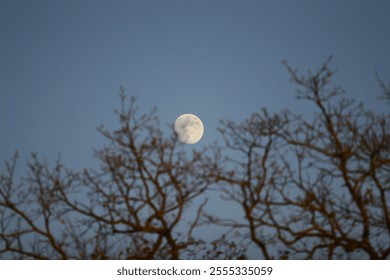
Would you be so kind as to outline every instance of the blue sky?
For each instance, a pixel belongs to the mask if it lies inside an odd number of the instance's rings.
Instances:
[[[206,0],[139,0],[135,1],[37,0],[0,0],[0,170],[4,170],[3,162],[16,150],[20,151],[22,159],[18,170],[23,174],[25,160],[33,150],[53,163],[60,153],[64,163],[75,170],[96,165],[91,149],[100,147],[107,142],[94,129],[102,123],[113,129],[119,127],[112,110],[119,108],[119,87],[123,86],[128,94],[140,96],[138,104],[143,112],[155,106],[163,128],[170,134],[169,125],[182,113],[192,113],[200,116],[205,126],[204,138],[190,148],[199,149],[220,139],[216,129],[219,120],[227,118],[240,121],[262,107],[274,112],[286,108],[298,113],[310,113],[313,109],[306,103],[294,99],[294,85],[281,61],[285,60],[303,73],[309,68],[316,68],[331,55],[335,57],[330,65],[338,71],[333,84],[343,86],[349,96],[362,101],[373,110],[386,112],[389,106],[375,98],[380,92],[375,76],[375,70],[385,81],[390,81],[390,1],[334,1],[298,0],[294,1]],[[224,211],[225,205],[214,205]]]
[[[120,85],[124,87],[129,95],[138,95],[140,108],[145,111],[156,105],[163,128],[172,123],[177,116],[183,113],[194,113],[202,119],[206,129],[204,137],[198,146],[207,145],[219,138],[215,128],[220,119],[227,118],[239,121],[263,106],[274,112],[287,107],[297,112],[305,112],[307,104],[293,100],[294,85],[289,82],[289,76],[281,61],[285,60],[303,72],[307,69],[317,67],[330,55],[334,56],[332,66],[338,70],[335,83],[342,85],[350,96],[364,101],[368,107],[378,110],[387,110],[386,105],[376,100],[379,90],[375,75],[375,70],[386,80],[390,80],[390,32],[389,1],[254,1],[244,0],[116,1],[45,1],[0,0],[0,29],[1,35],[0,72],[0,159],[4,162],[17,148],[24,159],[32,150],[52,160],[61,152],[64,161],[75,169],[92,165],[92,148],[101,146],[105,140],[94,130],[98,125],[117,126],[113,111],[119,104],[118,94]]]

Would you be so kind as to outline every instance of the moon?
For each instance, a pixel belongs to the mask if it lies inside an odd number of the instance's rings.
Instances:
[[[204,127],[202,121],[196,115],[192,114],[183,114],[178,117],[177,118],[174,124],[174,129],[178,136],[179,140],[180,141],[186,144],[194,144],[198,142],[202,137],[204,132]]]

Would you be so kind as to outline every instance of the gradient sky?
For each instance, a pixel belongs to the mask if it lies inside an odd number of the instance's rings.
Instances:
[[[294,86],[289,80],[289,76],[281,61],[285,60],[303,72],[310,68],[316,68],[330,55],[334,56],[332,66],[338,70],[335,83],[342,85],[351,96],[363,101],[374,110],[387,110],[386,106],[376,99],[379,89],[375,76],[375,70],[386,80],[390,80],[390,1],[291,1],[165,0],[112,1],[0,0],[0,7],[0,80],[0,159],[4,162],[17,148],[24,159],[32,150],[52,160],[61,152],[64,161],[75,168],[91,165],[92,147],[100,147],[105,141],[94,129],[101,124],[111,127],[118,127],[113,112],[119,105],[118,93],[120,85],[124,87],[129,95],[138,95],[140,108],[145,111],[156,105],[163,128],[172,123],[178,115],[189,112],[198,115],[206,126],[205,136],[197,146],[210,144],[219,137],[215,129],[220,119],[227,118],[239,121],[263,106],[273,111],[287,107],[298,112],[305,112],[307,104],[293,99]]]
[[[390,1],[331,1],[299,0],[295,1],[205,0],[139,0],[135,1],[37,0],[0,0],[0,149],[1,171],[4,163],[16,149],[20,151],[23,163],[32,150],[53,162],[61,152],[64,164],[77,170],[96,164],[92,156],[92,148],[100,148],[106,141],[94,129],[101,124],[113,129],[119,127],[112,110],[119,108],[119,87],[123,85],[128,95],[139,95],[139,107],[145,112],[156,105],[162,126],[167,129],[181,113],[198,114],[205,126],[204,138],[192,147],[198,149],[219,139],[216,129],[219,120],[227,118],[240,121],[262,107],[275,111],[285,108],[302,113],[313,110],[308,104],[294,99],[294,85],[281,61],[285,60],[303,73],[309,68],[316,68],[331,55],[335,57],[330,65],[339,71],[334,80],[335,85],[342,85],[350,96],[362,101],[372,110],[387,111],[389,106],[376,99],[380,92],[375,75],[376,70],[385,81],[390,81]]]

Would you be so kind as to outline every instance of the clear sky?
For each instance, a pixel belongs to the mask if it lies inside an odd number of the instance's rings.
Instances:
[[[287,107],[298,112],[304,112],[307,104],[293,100],[294,85],[289,82],[289,76],[281,61],[286,60],[301,71],[318,66],[330,55],[334,56],[332,66],[339,71],[334,81],[343,86],[349,95],[361,100],[374,110],[387,110],[386,106],[376,99],[379,90],[375,75],[376,70],[385,80],[390,81],[390,1],[318,1],[182,0],[93,1],[25,0],[0,0],[0,159],[4,162],[17,148],[24,159],[31,151],[36,151],[43,157],[54,160],[60,152],[64,161],[76,169],[92,165],[92,148],[101,146],[105,141],[94,129],[101,124],[117,127],[113,111],[119,104],[118,94],[120,85],[124,87],[129,95],[138,95],[140,108],[145,111],[154,106],[159,108],[158,115],[164,128],[182,113],[194,113],[202,119],[206,130],[203,138],[197,146],[207,145],[219,138],[215,128],[220,119],[227,118],[239,121],[263,106],[273,111]]]

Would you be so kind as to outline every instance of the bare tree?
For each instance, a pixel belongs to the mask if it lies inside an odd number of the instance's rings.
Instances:
[[[219,129],[224,139],[223,147],[217,144],[199,151],[186,152],[174,133],[164,134],[154,110],[142,114],[137,107],[135,98],[127,99],[122,91],[120,109],[116,112],[120,127],[111,131],[102,126],[97,130],[109,141],[106,146],[93,152],[100,165],[96,170],[88,169],[78,172],[68,169],[58,160],[53,166],[33,153],[27,164],[27,175],[20,179],[15,178],[17,155],[6,163],[5,171],[0,174],[0,257],[18,259],[171,259],[187,258],[245,259],[247,254],[244,244],[249,240],[251,247],[256,247],[264,259],[322,259],[355,258],[390,259],[390,116],[368,110],[353,100],[344,98],[342,88],[330,88],[330,81],[335,72],[329,69],[329,59],[316,71],[303,76],[286,64],[293,81],[298,87],[297,98],[312,105],[315,115],[293,113],[287,110],[271,114],[266,108],[252,114],[244,122],[222,121]],[[238,204],[242,210],[243,218],[236,219],[204,213],[209,191],[217,191],[225,201]],[[213,241],[200,239],[195,236],[196,229],[205,223],[209,224],[209,230],[217,225],[229,228],[228,233]],[[381,82],[383,90],[388,88]]]
[[[209,184],[208,180],[195,173],[200,157],[198,152],[188,156],[174,134],[164,136],[161,130],[154,110],[146,114],[139,113],[134,97],[127,103],[126,96],[121,94],[121,108],[117,113],[120,125],[118,130],[110,131],[102,126],[97,130],[110,141],[107,146],[94,152],[100,163],[100,170],[85,170],[79,173],[68,170],[58,161],[52,169],[47,161],[40,161],[34,153],[28,165],[28,174],[18,185],[14,179],[16,157],[6,164],[6,172],[0,176],[0,256],[7,258],[64,259],[178,259],[184,251],[200,243],[192,236],[207,199],[198,199],[206,190]],[[196,213],[192,220],[188,219],[185,214],[190,209]]]
[[[387,83],[387,84],[380,78],[378,73],[376,73],[376,77],[382,91],[382,94],[378,97],[387,101],[390,102],[390,83]]]
[[[206,167],[217,171],[209,173],[220,186],[224,194],[223,198],[239,204],[243,210],[245,219],[241,220],[222,219],[214,215],[207,216],[209,222],[235,229],[239,229],[244,239],[249,239],[258,247],[264,258],[297,258],[316,259],[355,258],[390,259],[390,116],[367,110],[362,104],[355,104],[354,100],[342,98],[343,91],[340,87],[330,88],[330,80],[334,73],[329,67],[329,60],[316,72],[310,72],[305,76],[300,76],[290,66],[286,65],[294,83],[298,85],[297,98],[311,103],[316,110],[314,116],[310,117],[285,111],[271,115],[264,109],[259,113],[255,113],[242,123],[227,121],[222,122],[220,130],[225,140],[225,146],[204,162]]]

